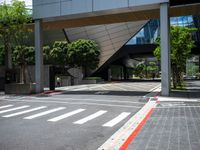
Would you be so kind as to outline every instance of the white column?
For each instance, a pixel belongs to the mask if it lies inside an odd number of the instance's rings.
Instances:
[[[171,68],[170,57],[170,28],[169,11],[169,4],[167,3],[164,3],[160,4],[160,15],[161,39],[161,74],[161,83],[162,93],[161,91],[162,96],[169,96],[170,92],[170,81],[171,77],[170,72]]]
[[[42,20],[35,20],[35,73],[36,89],[36,93],[40,93],[43,92],[44,88],[43,88],[44,83],[42,82],[44,82],[43,69],[44,69],[43,62],[43,38],[42,34],[43,36],[42,29]]]

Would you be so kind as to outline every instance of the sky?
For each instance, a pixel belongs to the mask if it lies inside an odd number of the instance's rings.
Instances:
[[[18,0],[21,1],[25,1],[26,5],[28,6],[32,6],[32,0]],[[0,0],[0,3],[4,3],[2,2],[6,1],[6,3],[11,3],[12,0]]]

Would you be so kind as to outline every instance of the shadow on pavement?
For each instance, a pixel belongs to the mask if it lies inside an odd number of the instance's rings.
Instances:
[[[186,86],[186,90],[177,91],[173,91],[170,93],[170,97],[175,97],[190,98],[200,98],[200,80],[187,80],[186,82],[187,88]]]
[[[67,92],[63,92],[62,94],[71,95],[110,95],[114,96],[112,95],[121,96],[143,96],[149,94],[149,92],[141,91],[65,91]]]
[[[192,91],[173,91],[170,93],[170,97],[175,97],[190,98],[200,98],[200,91],[198,90],[199,91],[195,90],[194,90]]]

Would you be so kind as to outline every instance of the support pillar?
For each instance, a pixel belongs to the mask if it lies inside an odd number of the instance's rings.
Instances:
[[[160,25],[161,43],[161,78],[161,87],[162,93],[161,91],[162,96],[169,96],[171,87],[170,88],[171,82],[171,75],[170,70],[171,72],[170,52],[170,28],[169,11],[169,4],[167,3],[161,3],[160,6]]]
[[[44,88],[44,79],[43,72],[44,68],[43,63],[43,38],[42,34],[43,36],[42,29],[42,20],[35,20],[35,73],[36,89],[36,93],[40,93],[43,92]]]

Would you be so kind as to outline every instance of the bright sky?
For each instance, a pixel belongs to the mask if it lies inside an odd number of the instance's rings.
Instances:
[[[32,6],[32,0],[18,0],[21,1],[25,1],[26,5],[28,6]],[[1,0],[0,1],[1,4],[2,2],[6,1],[6,3],[11,3],[12,0]]]

